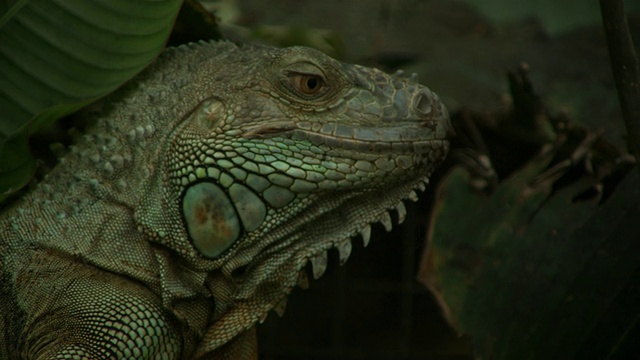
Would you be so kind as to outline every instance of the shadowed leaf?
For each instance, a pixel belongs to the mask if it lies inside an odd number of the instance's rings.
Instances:
[[[640,214],[640,176],[634,171],[627,175],[603,203],[598,196],[584,197],[585,191],[601,185],[594,177],[587,175],[559,188],[554,188],[555,177],[538,176],[554,152],[544,152],[498,186],[490,196],[472,189],[469,174],[461,168],[454,169],[440,185],[433,220],[428,263],[419,275],[440,301],[454,326],[460,331],[470,334],[479,353],[483,358],[500,359],[595,358],[603,359],[628,354],[638,350],[629,336],[639,331],[637,323],[640,316],[640,294],[638,281],[640,264],[640,228],[637,224]]]
[[[179,1],[124,1],[34,0],[5,2],[0,7],[0,67],[0,148],[3,165],[0,169],[0,193],[5,193],[18,188],[29,180],[34,167],[26,146],[12,147],[17,141],[25,145],[27,136],[51,124],[57,119],[111,92],[139,72],[157,56],[163,48],[181,4]]]

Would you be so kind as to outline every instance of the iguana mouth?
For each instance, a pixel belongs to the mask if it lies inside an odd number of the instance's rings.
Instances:
[[[325,145],[332,149],[341,149],[366,152],[374,154],[403,153],[410,152],[420,154],[431,151],[434,146],[442,146],[442,140],[434,138],[433,133],[428,130],[417,128],[397,127],[371,128],[356,127],[339,124],[330,124],[322,127],[319,132],[311,131],[304,129],[297,129],[292,132],[292,138],[296,140],[307,140],[316,145]]]
[[[259,138],[286,137],[296,141],[308,141],[317,146],[326,146],[333,149],[360,151],[378,155],[392,153],[414,153],[421,154],[432,151],[434,147],[444,147],[445,137],[436,137],[433,131],[429,128],[416,126],[408,127],[404,126],[392,127],[359,127],[342,124],[327,124],[323,125],[307,123],[283,123],[249,128],[242,136],[246,138]]]

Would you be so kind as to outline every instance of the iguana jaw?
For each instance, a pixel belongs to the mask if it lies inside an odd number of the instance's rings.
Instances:
[[[211,277],[208,288],[214,290],[213,296],[217,301],[213,324],[203,340],[203,353],[216,348],[240,332],[263,320],[272,309],[282,314],[287,296],[296,285],[304,286],[307,263],[311,263],[313,278],[321,276],[327,265],[327,249],[337,248],[341,264],[348,259],[351,249],[351,237],[360,236],[368,243],[372,223],[380,222],[388,229],[392,228],[389,210],[397,209],[401,220],[405,213],[403,199],[417,200],[416,190],[423,190],[433,169],[445,158],[449,144],[446,140],[450,126],[446,110],[440,103],[434,110],[434,117],[417,122],[351,127],[337,123],[313,127],[305,123],[273,122],[263,126],[243,127],[235,139],[237,148],[262,149],[255,154],[276,157],[260,164],[276,169],[277,174],[299,181],[314,182],[306,194],[295,192],[296,196],[290,203],[277,209],[278,220],[257,229],[236,242],[219,261],[218,275]],[[294,192],[279,176],[271,176],[272,183],[283,187],[283,193]],[[286,151],[295,148],[301,151],[301,158],[285,155]],[[300,170],[305,170],[305,177],[297,178]],[[266,203],[270,201],[262,195]]]
[[[255,324],[263,321],[272,309],[281,316],[284,311],[288,294],[297,286],[305,288],[308,282],[307,267],[311,262],[311,276],[317,279],[324,273],[327,265],[327,251],[332,248],[337,248],[340,264],[346,262],[351,252],[353,237],[361,237],[366,247],[371,237],[371,225],[379,222],[389,231],[392,226],[390,211],[395,209],[398,213],[398,223],[401,223],[406,212],[403,201],[408,200],[414,201],[418,199],[417,192],[424,190],[432,169],[428,169],[423,175],[399,184],[395,188],[379,191],[371,190],[358,193],[346,192],[338,195],[333,199],[320,202],[305,210],[305,218],[292,219],[287,226],[298,227],[298,231],[290,231],[290,239],[282,239],[270,247],[264,248],[258,256],[252,259],[237,287],[233,297],[234,306],[226,309],[220,313],[213,326],[208,330],[199,352],[206,353],[229,340],[235,335],[229,333],[226,324],[231,324],[239,331],[250,328]],[[332,202],[334,206],[331,211],[321,211]]]
[[[405,200],[418,201],[417,193],[424,190],[429,181],[428,175],[419,179],[402,184],[398,184],[395,189],[388,191],[366,191],[350,197],[345,197],[337,208],[318,217],[312,224],[322,229],[330,229],[325,232],[317,231],[307,234],[307,239],[299,239],[297,244],[287,250],[293,253],[294,263],[298,264],[297,270],[298,276],[296,285],[305,288],[308,263],[311,263],[310,273],[314,279],[320,278],[326,270],[328,257],[327,252],[333,248],[337,249],[340,265],[345,264],[351,254],[352,242],[355,238],[361,237],[364,247],[369,245],[371,237],[371,226],[376,223],[382,224],[386,231],[391,231],[393,226],[391,211],[396,211],[398,225],[403,222],[406,215]],[[362,212],[363,206],[366,206],[366,211]]]
[[[412,126],[359,127],[336,123],[325,125],[321,127],[310,123],[298,123],[282,122],[280,123],[246,127],[242,136],[248,139],[261,138],[284,137],[299,141],[307,140],[317,146],[326,146],[338,153],[346,151],[356,151],[373,155],[381,155],[393,153],[399,154],[404,153],[423,154],[431,150],[431,148],[444,146],[439,142],[447,138],[441,134],[435,134],[432,128],[411,124]]]

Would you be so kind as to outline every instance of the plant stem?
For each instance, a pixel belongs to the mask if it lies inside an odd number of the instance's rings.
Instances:
[[[612,68],[624,120],[626,125],[628,136],[628,151],[636,157],[636,162],[640,167],[640,67],[629,30],[623,0],[599,0]]]

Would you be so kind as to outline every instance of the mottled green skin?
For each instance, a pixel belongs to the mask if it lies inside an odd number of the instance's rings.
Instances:
[[[118,92],[82,115],[94,123],[36,188],[7,209],[0,219],[0,358],[56,359],[81,358],[189,359],[194,358],[234,359],[255,357],[254,325],[272,309],[283,311],[285,298],[295,285],[305,283],[305,264],[312,262],[314,278],[321,275],[326,265],[326,250],[337,246],[342,262],[350,255],[351,237],[359,233],[368,241],[371,223],[380,221],[390,227],[389,208],[404,214],[403,198],[415,198],[414,188],[423,188],[433,168],[446,157],[449,124],[446,110],[435,95],[413,80],[354,65],[342,64],[312,49],[298,48],[237,47],[229,43],[209,43],[170,49],[151,67]]]

